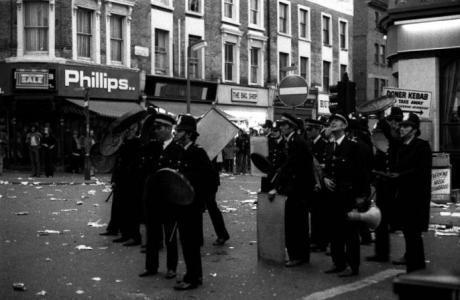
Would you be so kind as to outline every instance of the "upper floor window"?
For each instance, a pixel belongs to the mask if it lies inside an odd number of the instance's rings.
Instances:
[[[249,15],[249,24],[259,26],[261,26],[262,22],[261,23],[262,18],[261,1],[262,0],[250,0]]]
[[[225,80],[228,81],[236,81],[235,63],[235,55],[234,55],[236,45],[233,43],[226,42],[224,45],[224,51],[225,63],[224,72]]]
[[[377,29],[379,25],[380,17],[379,12],[375,11],[375,26]]]
[[[343,78],[343,76],[346,72],[347,74],[347,65],[341,64],[340,65],[340,78]]]
[[[385,45],[380,45],[380,61],[382,65],[386,65],[386,52]]]
[[[279,32],[282,33],[288,34],[289,32],[289,5],[285,3],[281,3],[280,1],[279,6]]]
[[[374,46],[374,62],[375,64],[379,64],[379,44],[375,43]]]
[[[125,17],[113,14],[110,17],[110,32],[111,54],[111,61],[119,62],[123,62],[123,47],[124,43],[123,30],[123,23]]]
[[[198,79],[202,78],[202,54],[204,50],[203,48],[193,51],[191,50],[188,67],[189,67],[189,74],[191,78],[195,78]],[[202,41],[202,38],[198,36],[190,35],[189,36],[189,45],[193,45]]]
[[[254,47],[250,49],[250,83],[255,84],[259,83],[260,62],[259,56],[260,52],[260,49]]]
[[[301,57],[300,60],[300,76],[304,78],[308,83],[309,80],[309,58],[307,57]]]
[[[322,81],[323,91],[325,92],[329,92],[330,88],[330,83],[331,63],[327,61],[323,61],[323,83]]]
[[[91,10],[80,8],[78,8],[77,13],[77,56],[79,57],[90,58],[91,56],[92,44],[91,46],[92,36],[92,16],[93,14]]]
[[[25,52],[32,52],[39,51],[43,52],[48,51],[49,25],[49,3],[41,1],[40,2],[24,2],[24,32]]]
[[[285,77],[287,76],[287,72],[286,68],[288,67],[289,61],[289,54],[287,53],[280,52],[279,55],[279,81],[280,81]]]
[[[299,9],[299,37],[302,38],[307,39],[309,34],[309,11],[305,9]]]
[[[155,29],[155,74],[163,75],[167,75],[169,72],[169,67],[168,69],[169,63],[169,32],[164,30],[159,29]]]
[[[234,15],[233,13],[234,5],[233,0],[224,0],[224,16],[227,18],[232,19]]]
[[[343,21],[339,21],[339,37],[340,49],[347,49],[347,41],[348,29],[347,22]]]
[[[188,2],[187,11],[189,12],[201,14],[203,13],[203,0],[188,0]]]
[[[322,30],[323,36],[322,34],[323,41],[323,45],[328,46],[332,45],[331,44],[331,34],[330,30],[331,26],[331,19],[329,16],[323,15],[322,18]]]

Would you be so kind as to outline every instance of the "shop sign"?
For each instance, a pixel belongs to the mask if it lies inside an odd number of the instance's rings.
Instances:
[[[134,54],[140,56],[144,57],[148,57],[149,55],[149,48],[140,46],[135,46],[134,49]]]
[[[125,69],[115,69],[80,66],[63,66],[60,71],[60,80],[59,95],[71,97],[80,96],[78,93],[78,88],[90,88],[89,93],[90,97],[105,98],[130,99],[137,99],[139,90],[139,77],[138,72]]]
[[[257,91],[253,91],[238,89],[231,89],[231,101],[234,102],[250,102],[257,103],[258,99],[258,93]]]
[[[430,111],[432,95],[431,92],[425,91],[407,90],[405,89],[391,88],[383,87],[383,95],[390,97],[395,97],[396,101],[395,105],[401,108],[405,112],[409,112],[416,113],[420,118],[424,118],[426,119],[430,118]]]
[[[55,90],[55,71],[52,69],[15,69],[14,72],[14,89],[40,90]]]
[[[451,189],[451,169],[449,168],[443,168],[441,169],[432,169],[432,182],[431,186],[432,186],[431,190],[433,196],[450,195]]]
[[[318,102],[318,106],[317,104],[318,110],[318,115],[326,115],[330,114],[329,107],[329,95],[327,94],[318,94],[317,100]]]

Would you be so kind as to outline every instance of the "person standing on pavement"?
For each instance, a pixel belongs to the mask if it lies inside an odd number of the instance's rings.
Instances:
[[[287,156],[286,143],[285,139],[281,133],[278,123],[271,130],[271,132],[268,137],[268,159],[274,168],[274,169],[278,169],[285,163]]]
[[[40,165],[40,152],[42,135],[38,132],[36,126],[32,125],[29,133],[27,134],[26,139],[26,144],[27,144],[29,148],[29,152],[30,160],[32,168],[32,172],[31,176],[34,177],[39,177],[41,172]]]
[[[247,172],[248,161],[249,143],[249,135],[242,129],[240,129],[235,141],[236,147],[236,173],[239,174],[246,174]]]
[[[81,166],[82,150],[82,146],[78,130],[73,130],[73,132],[71,142],[70,166],[70,171],[73,173],[79,173],[80,171]]]
[[[328,225],[325,217],[328,211],[328,205],[324,198],[324,192],[322,189],[321,179],[324,166],[325,150],[327,142],[321,133],[323,128],[323,122],[313,119],[306,119],[304,123],[305,136],[310,145],[314,160],[315,179],[319,179],[315,183],[314,191],[310,203],[311,233],[312,251],[319,252],[325,252],[329,242]]]
[[[326,153],[324,175],[323,179],[325,188],[327,192],[327,197],[329,208],[329,220],[332,229],[331,234],[331,255],[334,266],[324,272],[328,274],[337,273],[342,277],[355,276],[359,274],[360,256],[359,222],[354,222],[349,220],[347,214],[354,209],[367,198],[370,192],[370,185],[368,176],[359,153],[358,144],[345,136],[345,131],[349,123],[344,116],[339,114],[335,114],[330,117],[330,129],[333,140],[326,147]],[[351,268],[347,270],[347,265]]]
[[[145,182],[144,189],[143,198],[145,209],[147,236],[145,271],[138,276],[142,277],[151,276],[158,273],[159,261],[159,253],[162,237],[164,237],[167,254],[167,271],[165,276],[168,280],[176,277],[176,272],[178,261],[177,236],[175,229],[176,218],[174,217],[174,213],[164,199],[159,199],[155,192],[155,187],[152,183],[153,176],[149,176]],[[157,165],[153,167],[155,171],[164,168],[170,168],[175,170],[179,170],[181,166],[184,149],[173,140],[172,130],[176,122],[172,116],[165,114],[156,114],[153,127],[155,139],[162,149],[157,160],[156,158]]]
[[[390,253],[390,226],[392,213],[391,209],[395,202],[396,188],[394,181],[383,174],[387,173],[394,172],[397,151],[400,143],[399,130],[399,124],[403,118],[403,111],[398,107],[392,107],[389,115],[385,118],[382,110],[380,114],[379,119],[374,132],[375,136],[379,131],[388,142],[388,149],[380,149],[376,147],[374,158],[373,170],[375,175],[374,182],[376,190],[376,204],[379,208],[381,212],[381,221],[379,225],[375,230],[375,242],[374,255],[367,257],[366,261],[385,262],[389,261]]]
[[[225,147],[222,152],[223,160],[223,165],[225,172],[232,174],[234,173],[234,168],[235,148],[235,140],[233,137],[228,144]]]
[[[195,192],[193,202],[189,205],[178,207],[176,212],[179,234],[186,266],[186,273],[182,280],[173,287],[177,290],[184,290],[193,289],[202,284],[202,268],[200,248],[201,246],[200,241],[202,234],[202,215],[207,198],[213,197],[214,192],[213,183],[216,171],[213,167],[205,150],[195,143],[196,139],[199,135],[196,130],[196,121],[192,116],[184,115],[180,117],[176,130],[175,141],[184,148],[184,153],[182,161],[182,165],[179,171],[189,180]]]
[[[285,242],[289,259],[285,264],[286,267],[294,267],[302,264],[309,263],[310,257],[309,225],[308,214],[308,202],[312,193],[314,184],[313,167],[313,157],[306,142],[302,136],[297,133],[301,123],[291,114],[285,113],[278,122],[280,129],[286,140],[287,150],[287,160],[279,169],[275,185],[277,191],[288,196],[285,205]],[[273,197],[275,191],[269,192]]]
[[[54,173],[54,153],[56,144],[56,140],[54,136],[51,134],[51,130],[49,127],[45,127],[44,130],[44,137],[43,135],[41,146],[42,144],[44,162],[45,168],[45,176],[48,177],[52,177]]]
[[[3,173],[4,167],[4,158],[6,157],[8,144],[8,136],[5,130],[4,129],[4,125],[0,125],[0,177]]]
[[[407,120],[403,120],[400,124],[400,134],[402,142],[396,154],[395,172],[390,174],[390,178],[394,178],[397,186],[396,202],[398,206],[395,210],[396,216],[394,221],[397,228],[402,229],[406,246],[405,256],[407,273],[426,268],[422,232],[427,232],[430,216],[431,182],[432,155],[430,146],[427,141],[417,138],[420,134],[420,121],[418,116],[414,113],[410,113]]]

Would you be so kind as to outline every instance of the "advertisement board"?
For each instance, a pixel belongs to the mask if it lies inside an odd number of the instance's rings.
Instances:
[[[430,119],[430,110],[432,95],[432,93],[428,91],[421,91],[404,89],[388,87],[383,87],[383,95],[390,97],[395,97],[396,101],[395,105],[401,108],[405,112],[411,112],[415,113],[422,119]]]

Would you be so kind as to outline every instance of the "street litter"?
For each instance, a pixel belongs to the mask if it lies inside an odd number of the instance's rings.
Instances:
[[[21,181],[21,185],[27,185],[29,183],[27,181],[23,181],[22,183]]]
[[[76,294],[84,294],[84,291],[82,290],[78,290],[77,289]]]
[[[251,241],[250,240],[249,245],[253,245],[257,243],[257,241]]]
[[[223,209],[222,210],[223,213],[227,213],[237,211],[237,209],[235,208],[228,207],[222,206]]]
[[[112,191],[110,187],[106,186],[108,187],[106,187],[101,191],[103,192],[107,192],[105,193],[110,192]]]
[[[20,282],[15,282],[17,283],[13,283],[13,289],[17,291],[25,291],[26,289],[25,284]]]
[[[77,200],[76,205],[82,205],[83,203],[83,201],[78,201]]]
[[[87,225],[91,227],[95,227],[98,228],[107,226],[107,224],[105,223],[99,223],[101,220],[100,219],[94,222],[90,221],[89,221]]]
[[[17,198],[17,196],[8,196],[8,198],[13,199]]]
[[[16,215],[27,215],[30,213],[27,211],[23,211],[19,212],[16,212]]]
[[[443,204],[438,204],[434,202],[430,202],[430,207],[434,207],[447,208],[449,207],[449,205]]]
[[[108,249],[108,247],[98,247],[99,250],[104,250]]]
[[[443,216],[459,217],[460,217],[460,212],[440,212],[440,215]]]
[[[49,199],[52,201],[67,201],[67,199],[62,198],[58,198],[52,197]]]
[[[50,197],[54,196],[54,194],[47,194],[48,197]]]
[[[97,204],[93,204],[94,207],[99,207],[99,204],[95,203]]]
[[[45,290],[43,290],[41,291],[36,293],[37,296],[45,296],[47,294]]]
[[[89,190],[88,193],[90,195],[95,195],[96,194],[96,190]]]
[[[255,200],[253,199],[249,199],[247,200],[243,200],[240,202],[244,204],[245,203],[249,203],[253,204]]]
[[[75,247],[77,250],[92,250],[93,248],[89,246],[83,245],[79,245]]]
[[[450,216],[451,214],[451,212],[440,212],[440,215],[443,216]]]
[[[81,199],[89,199],[89,196],[85,195],[83,195],[82,194]]]
[[[217,273],[210,273],[210,276],[215,277],[217,276]]]
[[[45,261],[49,261],[47,262],[52,261],[52,259],[48,257],[48,258],[45,259]]]
[[[38,189],[42,189],[44,187],[40,186],[37,186],[34,188]]]
[[[93,277],[92,280],[96,281],[100,281],[102,279],[99,277]]]
[[[122,282],[122,280],[118,279],[116,279],[115,282],[118,283]]]
[[[37,231],[38,235],[40,236],[44,236],[52,234],[61,234],[61,232],[57,230],[50,230],[46,229],[48,230],[41,230]]]
[[[78,209],[72,208],[70,209],[61,209],[61,212],[65,212],[78,211]]]

